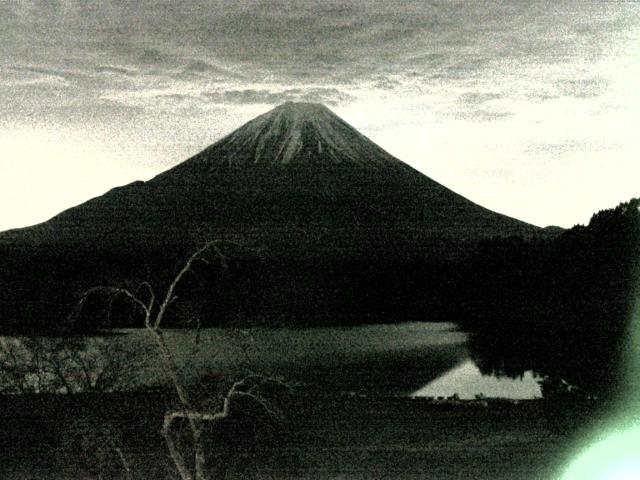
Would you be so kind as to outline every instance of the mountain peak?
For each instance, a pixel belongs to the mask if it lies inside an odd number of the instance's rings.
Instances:
[[[310,102],[300,102],[288,101],[272,109],[270,112],[287,112],[288,114],[307,115],[312,115],[317,114],[320,112],[331,112],[326,106],[320,103]]]
[[[274,133],[291,135],[297,131],[306,128],[311,128],[317,131],[324,130],[332,124],[343,122],[342,120],[327,107],[318,103],[296,102],[289,101],[276,107],[255,119],[261,121],[255,123],[263,126],[270,123],[272,127],[277,127],[278,131],[269,133]],[[247,126],[252,124],[254,122],[249,122]]]
[[[361,134],[324,105],[318,103],[296,102],[286,102],[250,121],[199,154],[191,160],[209,165],[216,164],[247,167],[255,166],[270,167],[294,166],[322,167],[341,165],[374,168],[386,167],[402,163]]]

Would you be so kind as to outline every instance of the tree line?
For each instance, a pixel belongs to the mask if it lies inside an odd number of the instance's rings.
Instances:
[[[477,362],[484,371],[512,376],[531,370],[543,376],[561,379],[595,396],[609,397],[625,387],[621,362],[629,341],[633,308],[638,301],[640,264],[640,199],[635,199],[611,209],[595,213],[587,226],[576,226],[549,240],[526,240],[516,237],[481,242],[473,255],[456,269],[456,289],[459,293],[456,316],[472,335],[471,348]]]
[[[230,242],[219,244],[226,264],[195,265],[174,292],[181,300],[167,310],[163,324],[168,327],[199,327],[241,325],[270,325],[317,326],[410,321],[456,321],[472,334],[471,348],[482,370],[517,376],[526,370],[559,377],[590,390],[605,391],[620,383],[615,374],[625,343],[632,305],[636,298],[640,238],[639,201],[635,199],[594,215],[587,226],[577,226],[554,236],[492,238],[457,249],[467,254],[450,255],[456,239],[436,239],[418,249],[403,242],[379,239],[379,247],[363,245],[359,255],[341,254],[338,248],[328,248],[321,255],[303,251],[291,256]],[[73,246],[61,245],[1,246],[0,305],[3,333],[85,333],[108,327],[140,327],[143,323],[142,312],[131,308],[127,299],[118,295],[105,310],[102,299],[88,299],[79,315],[72,314],[83,291],[96,285],[130,289],[134,294],[145,295],[136,289],[148,282],[157,290],[166,289],[188,252],[195,251],[197,244],[166,245],[162,250],[133,245]]]

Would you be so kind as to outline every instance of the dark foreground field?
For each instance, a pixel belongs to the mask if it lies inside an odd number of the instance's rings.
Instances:
[[[239,442],[231,435],[221,435],[211,442],[213,478],[336,479],[406,478],[443,479],[553,479],[571,439],[554,431],[545,417],[542,402],[532,401],[515,404],[506,402],[439,404],[403,398],[320,397],[306,393],[296,397],[288,408],[290,422],[285,432],[270,438],[264,448]],[[23,479],[127,478],[114,449],[120,448],[130,467],[130,478],[177,478],[160,435],[161,419],[167,405],[172,402],[170,394],[157,393],[96,396],[17,396],[0,398],[1,458],[0,478]],[[218,467],[223,464],[230,466],[225,475]]]

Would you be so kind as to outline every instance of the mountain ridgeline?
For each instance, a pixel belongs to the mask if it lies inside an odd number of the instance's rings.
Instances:
[[[174,326],[197,315],[208,326],[248,320],[270,324],[315,325],[407,320],[437,320],[440,291],[447,288],[449,276],[445,271],[450,260],[465,258],[482,239],[517,235],[528,238],[544,236],[545,230],[488,210],[447,189],[384,151],[325,107],[317,104],[286,103],[252,120],[205,150],[150,180],[126,185],[65,211],[45,223],[0,234],[0,255],[3,263],[0,285],[6,294],[0,301],[3,325],[20,330],[37,331],[56,330],[63,326],[81,291],[95,285],[119,285],[149,280],[161,291],[192,251],[207,241],[218,240],[224,244],[228,267],[200,272],[181,285],[181,306],[172,309]],[[122,306],[122,314],[110,315],[112,325],[133,326],[139,320]],[[85,319],[84,329],[101,326],[98,313]]]
[[[308,254],[324,253],[314,238],[319,236],[341,248],[367,252],[371,248],[350,240],[351,233],[369,229],[374,242],[397,244],[398,236],[384,234],[389,230],[415,238],[454,237],[461,241],[513,234],[534,234],[538,229],[526,223],[489,211],[456,194],[395,158],[362,135],[321,104],[286,103],[256,118],[193,157],[147,182],[133,182],[64,212],[45,223],[27,229],[4,232],[0,240],[91,243],[163,243],[182,239],[238,238],[258,241],[268,248],[282,246],[287,253],[293,247],[314,243]]]

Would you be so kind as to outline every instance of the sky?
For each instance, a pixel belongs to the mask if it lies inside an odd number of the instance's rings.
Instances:
[[[322,102],[383,148],[449,188],[486,207],[541,226],[587,223],[592,213],[640,195],[640,10],[640,2],[571,0],[508,0],[358,1],[354,0],[262,1],[65,0],[0,2],[0,230],[35,224],[118,185],[149,178],[191,156],[249,120],[287,100]]]

